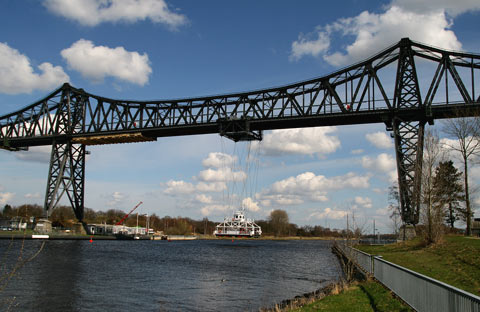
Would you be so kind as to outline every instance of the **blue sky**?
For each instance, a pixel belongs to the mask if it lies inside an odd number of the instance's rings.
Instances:
[[[365,58],[405,37],[444,48],[479,53],[480,2],[476,1],[440,1],[408,0],[378,1],[354,0],[326,3],[319,1],[255,1],[71,0],[5,0],[0,3],[0,115],[12,112],[41,98],[67,81],[92,93],[112,98],[145,100],[190,97],[273,87],[324,75]],[[391,232],[387,209],[387,189],[396,178],[393,144],[383,124],[266,132],[264,142],[250,147],[251,162],[250,171],[244,163],[248,149],[247,143],[233,143],[217,135],[159,138],[157,142],[88,147],[91,152],[86,165],[86,206],[98,210],[114,208],[128,210],[141,200],[140,212],[200,219],[204,217],[219,221],[243,203],[253,218],[264,219],[272,209],[285,209],[294,223],[344,228],[347,213],[355,213],[358,223],[370,231],[373,218],[382,232]],[[0,151],[0,204],[43,203],[48,171],[49,147],[39,147],[20,153]],[[475,182],[480,176],[474,169],[472,178]]]

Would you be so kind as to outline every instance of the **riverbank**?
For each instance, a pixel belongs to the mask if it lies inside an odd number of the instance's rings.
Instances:
[[[324,311],[347,312],[353,311],[360,312],[368,312],[372,311],[385,312],[402,312],[413,311],[412,309],[394,297],[391,292],[378,283],[372,280],[356,282],[341,290],[337,294],[333,293],[320,300],[314,302],[301,307],[287,310],[288,311],[303,312]]]
[[[199,234],[188,236],[178,235],[170,235],[171,240],[180,240],[179,237],[187,237],[189,238],[194,237],[199,240],[307,240],[305,241],[314,240],[319,240],[328,241],[333,240],[336,238],[328,237],[309,237],[289,236],[285,237],[265,236],[257,238],[233,237],[217,237],[213,235],[208,235]],[[89,239],[98,240],[115,240],[119,238],[111,235],[88,235],[84,234],[62,233],[57,233],[53,232],[53,233],[48,234],[48,239],[55,240],[91,240]],[[39,234],[31,231],[4,231],[0,232],[0,239],[31,239],[42,238],[40,237],[32,238],[32,235]],[[190,240],[188,239],[180,239],[183,240]]]
[[[452,235],[447,235],[441,243],[431,246],[425,246],[419,238],[410,241],[381,246],[358,245],[357,248],[367,253],[381,256],[386,260],[433,278],[471,293],[478,296],[480,292],[480,238]],[[285,309],[282,311],[351,311],[354,306],[356,311],[411,311],[411,309],[378,282],[371,280],[356,283],[345,289],[338,295],[330,295],[321,300],[317,300],[313,303],[305,305],[300,308]]]
[[[476,238],[454,235],[449,235],[444,237],[444,241],[433,246],[425,246],[418,238],[408,242],[382,246],[369,246],[361,245],[355,247],[370,254],[380,255],[386,260],[464,290],[478,296],[480,295],[480,239]]]
[[[282,302],[269,309],[261,309],[260,312],[277,312],[282,311],[287,312],[305,312],[324,311],[347,312],[353,311],[366,312],[376,311],[377,312],[404,312],[415,311],[398,299],[387,289],[379,283],[370,279],[371,280],[358,281],[347,285],[340,283],[332,283],[325,287],[314,292],[305,294]]]

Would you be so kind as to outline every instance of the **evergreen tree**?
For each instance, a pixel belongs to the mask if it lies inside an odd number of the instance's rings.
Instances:
[[[13,210],[11,206],[7,204],[6,204],[3,209],[3,217],[12,217],[13,215]]]
[[[464,192],[464,188],[462,182],[462,172],[459,172],[457,168],[455,168],[452,161],[443,161],[445,162],[440,162],[436,170],[433,183],[434,193],[434,199],[435,203],[443,208],[446,208],[446,222],[453,230],[454,226],[454,222],[459,219],[458,214],[463,215],[466,213],[459,203],[465,199]]]

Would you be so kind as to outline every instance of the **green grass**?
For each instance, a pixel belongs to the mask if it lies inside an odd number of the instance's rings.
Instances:
[[[354,311],[358,312],[377,311],[381,312],[410,311],[414,311],[392,296],[390,292],[381,285],[373,281],[364,281],[352,286],[338,294],[328,296],[323,299],[291,311],[305,312],[316,311],[330,311],[347,312]]]
[[[459,288],[479,296],[480,294],[480,239],[449,235],[445,237],[444,242],[432,246],[424,247],[419,239],[408,242],[382,246],[358,246],[358,248],[368,253],[378,255],[382,255],[384,259]]]

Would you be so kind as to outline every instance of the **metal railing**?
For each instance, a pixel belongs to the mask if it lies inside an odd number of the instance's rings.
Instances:
[[[336,244],[341,250],[345,256],[355,263],[360,269],[369,274],[373,274],[373,263],[372,256],[369,254],[349,246],[344,242],[340,242]]]
[[[344,255],[352,260],[360,269],[371,274],[380,282],[388,288],[409,305],[417,311],[424,312],[428,312],[432,311],[439,312],[480,312],[480,297],[416,272],[390,262],[383,260],[381,256],[373,256],[349,246],[344,243],[336,244]]]
[[[374,274],[375,278],[391,290],[404,301],[417,311],[453,312],[451,311],[480,312],[480,297],[474,295],[447,284],[392,263],[384,260],[379,257],[373,257],[374,265]]]

